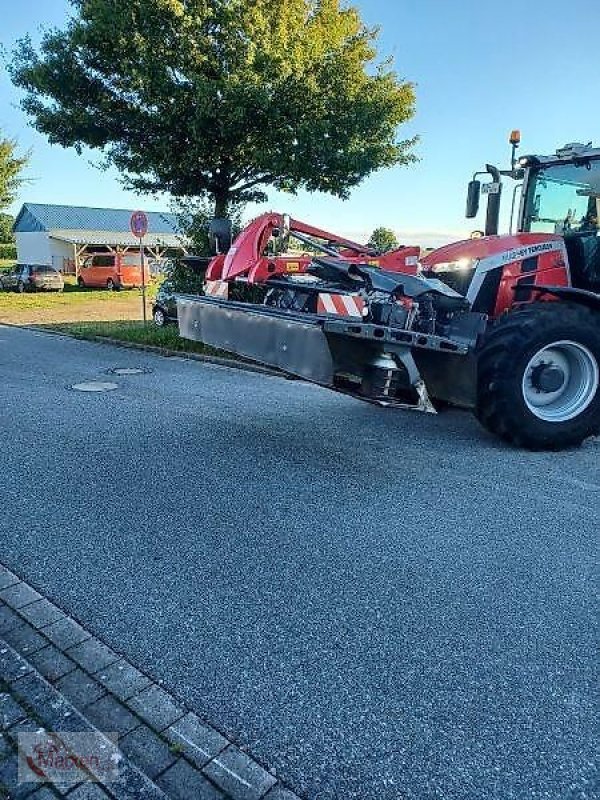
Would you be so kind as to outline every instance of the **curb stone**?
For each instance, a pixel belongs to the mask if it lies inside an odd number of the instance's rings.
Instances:
[[[0,563],[0,586],[12,589],[0,598],[0,733],[0,798],[50,798],[133,800],[227,800],[300,800],[299,796],[232,741],[185,706],[125,658],[96,637]],[[116,732],[121,759],[118,781],[105,784],[86,781],[76,788],[44,784],[16,784],[17,733],[41,729],[61,735],[59,731]]]

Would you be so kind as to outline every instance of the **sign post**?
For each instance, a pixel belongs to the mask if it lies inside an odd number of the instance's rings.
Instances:
[[[142,211],[136,211],[131,215],[130,222],[130,228],[134,236],[140,239],[140,260],[142,287],[142,295],[143,317],[144,325],[147,321],[146,296],[145,266],[144,263],[144,245],[143,240],[148,231],[148,219],[146,214]]]

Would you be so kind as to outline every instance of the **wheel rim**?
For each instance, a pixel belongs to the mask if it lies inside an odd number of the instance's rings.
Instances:
[[[154,319],[156,324],[160,326],[164,325],[164,315],[162,311],[158,310],[156,310],[154,314]]]
[[[598,391],[600,372],[597,359],[587,347],[579,343],[567,340],[562,340],[548,345],[538,351],[530,360],[525,370],[522,383],[523,398],[528,408],[538,419],[548,422],[565,422],[578,416],[590,406]]]
[[[111,290],[114,288],[114,284],[112,280],[110,278],[107,282],[107,287],[110,291]]]

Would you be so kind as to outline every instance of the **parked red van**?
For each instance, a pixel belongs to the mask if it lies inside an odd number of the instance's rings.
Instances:
[[[96,254],[86,258],[79,270],[78,285],[83,288],[88,287],[102,288],[114,290],[138,287],[142,286],[142,276],[139,251],[129,253],[103,254]],[[147,285],[149,279],[149,272],[147,260],[144,264],[145,281]]]

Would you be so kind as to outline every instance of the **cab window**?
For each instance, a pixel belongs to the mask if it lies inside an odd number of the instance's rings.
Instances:
[[[598,231],[598,213],[600,206],[600,160],[588,160],[581,163],[552,165],[541,169],[536,174],[528,191],[528,199],[526,211],[525,229],[532,232],[555,233],[563,235],[573,233]]]

